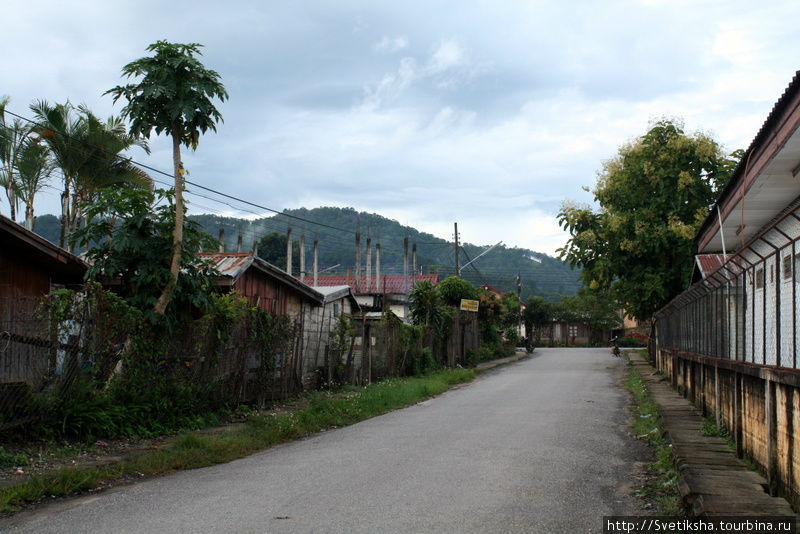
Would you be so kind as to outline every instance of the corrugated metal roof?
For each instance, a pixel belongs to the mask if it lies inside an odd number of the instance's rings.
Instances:
[[[254,260],[254,256],[249,253],[199,253],[198,256],[211,261],[213,267],[223,276],[232,278],[235,282],[252,264]]]
[[[707,275],[715,271],[724,263],[725,259],[722,254],[699,254],[695,256],[697,268],[698,268],[703,279],[705,279]]]
[[[380,277],[380,288],[376,288],[374,278],[371,278],[369,287],[367,286],[366,277],[362,276],[361,281],[359,294],[372,293],[404,293],[404,277],[401,275],[385,275]],[[318,276],[317,286],[332,286],[347,285],[356,291],[356,281],[355,277],[340,276]],[[438,284],[438,275],[434,274],[418,275],[413,279],[418,283],[424,281],[429,282],[434,285]],[[412,277],[408,276],[408,289],[412,289]]]
[[[338,286],[314,286],[313,289],[322,294],[326,303],[345,298],[349,298],[355,309],[360,311],[361,308],[358,302],[355,298],[350,287],[346,285],[342,285]]]
[[[293,277],[277,267],[255,256],[251,253],[224,253],[198,253],[199,257],[209,260],[220,273],[222,277],[229,279],[228,285],[233,285],[242,274],[252,267],[311,299],[319,304],[324,303],[324,296],[317,290]]]
[[[768,137],[772,135],[782,116],[786,112],[793,100],[800,92],[800,71],[796,71],[791,81],[780,97],[773,106],[769,114],[742,157],[728,182],[719,195],[714,205],[695,235],[695,241],[698,245],[700,240],[711,228],[718,226],[718,215],[716,210],[717,206],[722,207],[730,196],[734,194],[744,180],[750,157],[757,147],[765,143]]]

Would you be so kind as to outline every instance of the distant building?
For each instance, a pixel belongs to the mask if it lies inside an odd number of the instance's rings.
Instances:
[[[405,320],[408,303],[408,294],[413,288],[413,283],[428,282],[434,285],[438,285],[438,274],[433,274],[403,277],[402,275],[385,275],[380,277],[380,282],[377,287],[374,279],[368,280],[363,276],[357,281],[355,277],[345,276],[317,276],[317,287],[346,285],[351,288],[360,307],[365,311],[390,311],[400,318]]]

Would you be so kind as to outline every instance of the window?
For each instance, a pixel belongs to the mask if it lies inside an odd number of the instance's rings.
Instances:
[[[755,284],[757,289],[761,289],[764,288],[765,282],[765,277],[764,270],[765,269],[761,268],[756,270]]]
[[[783,269],[783,277],[785,280],[792,278],[792,258],[791,254],[790,254],[783,257],[783,261],[782,265]]]

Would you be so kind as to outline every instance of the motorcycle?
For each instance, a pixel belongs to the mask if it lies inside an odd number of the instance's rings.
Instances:
[[[525,349],[527,354],[531,354],[535,350],[535,346],[530,338],[525,338]]]
[[[615,357],[620,357],[620,350],[618,344],[618,336],[614,336],[610,341],[610,345],[612,349],[612,355]]]

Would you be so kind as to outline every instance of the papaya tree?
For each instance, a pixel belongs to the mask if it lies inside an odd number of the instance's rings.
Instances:
[[[193,150],[197,148],[200,134],[209,130],[216,131],[216,125],[223,118],[211,100],[216,98],[223,102],[228,96],[218,73],[205,67],[196,56],[202,55],[200,49],[202,45],[196,43],[182,44],[160,40],[145,49],[153,54],[133,61],[123,67],[122,73],[125,78],[139,78],[137,83],[116,86],[105,93],[113,95],[114,103],[123,97],[127,102],[122,111],[122,116],[130,121],[130,134],[149,138],[154,129],[157,136],[163,133],[171,137],[172,145],[175,201],[175,213],[170,268],[171,277],[164,286],[154,308],[154,313],[163,314],[177,286],[182,252],[185,207],[183,197],[184,183],[180,149],[182,145]]]

